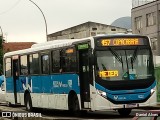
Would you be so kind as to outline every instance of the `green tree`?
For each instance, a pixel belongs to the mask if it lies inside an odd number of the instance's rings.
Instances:
[[[1,35],[0,37],[0,74],[4,73],[3,72],[3,39]]]

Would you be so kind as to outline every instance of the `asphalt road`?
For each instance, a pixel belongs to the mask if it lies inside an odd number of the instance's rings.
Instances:
[[[6,118],[2,117],[2,113],[3,114],[6,112],[11,112],[12,116],[14,112],[14,116],[15,115],[19,114],[21,116],[17,118],[17,117],[13,119],[20,120],[38,120],[38,119],[42,120],[46,120],[63,119],[71,120],[74,119],[88,119],[93,120],[97,119],[114,120],[132,120],[136,113],[141,112],[146,110],[133,110],[129,116],[125,117],[120,116],[117,111],[111,110],[110,110],[103,112],[102,111],[92,112],[83,113],[82,116],[77,116],[79,117],[72,115],[74,114],[67,112],[69,111],[59,111],[55,110],[41,109],[35,109],[34,112],[35,113],[34,115],[31,113],[26,111],[25,108],[26,107],[19,106],[15,106],[9,107],[5,105],[1,104],[0,107],[1,118],[0,119],[8,120],[12,118]],[[25,116],[28,115],[30,116]],[[41,116],[43,117],[38,117]]]

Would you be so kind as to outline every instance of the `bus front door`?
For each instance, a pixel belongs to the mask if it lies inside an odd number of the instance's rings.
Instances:
[[[13,84],[14,88],[13,86],[14,96],[15,104],[17,104],[17,80],[19,79],[18,66],[18,59],[13,59],[13,72],[12,70],[13,76]]]
[[[90,75],[89,77],[90,73],[89,60],[88,49],[84,49],[86,50],[80,50],[79,53],[79,67],[80,83],[80,92],[81,102],[81,106],[82,110],[84,108],[90,108],[90,84],[89,86],[90,82]]]

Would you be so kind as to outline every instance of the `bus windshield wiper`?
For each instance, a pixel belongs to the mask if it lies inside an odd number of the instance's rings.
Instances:
[[[122,69],[124,70],[123,64],[122,55],[121,57],[115,52],[117,51],[115,51],[111,48],[108,49],[111,51],[111,52],[115,57],[122,65]]]
[[[132,65],[134,63],[137,57],[137,55],[139,47],[137,46],[134,52],[132,57],[131,58]]]
[[[135,50],[134,51],[133,56],[131,58],[131,64],[133,70],[133,64],[135,61],[136,60],[139,47],[137,46]]]

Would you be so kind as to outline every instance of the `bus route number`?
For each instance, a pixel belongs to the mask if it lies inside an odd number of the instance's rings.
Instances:
[[[102,40],[101,42],[102,46],[109,46],[110,44],[110,40]]]

